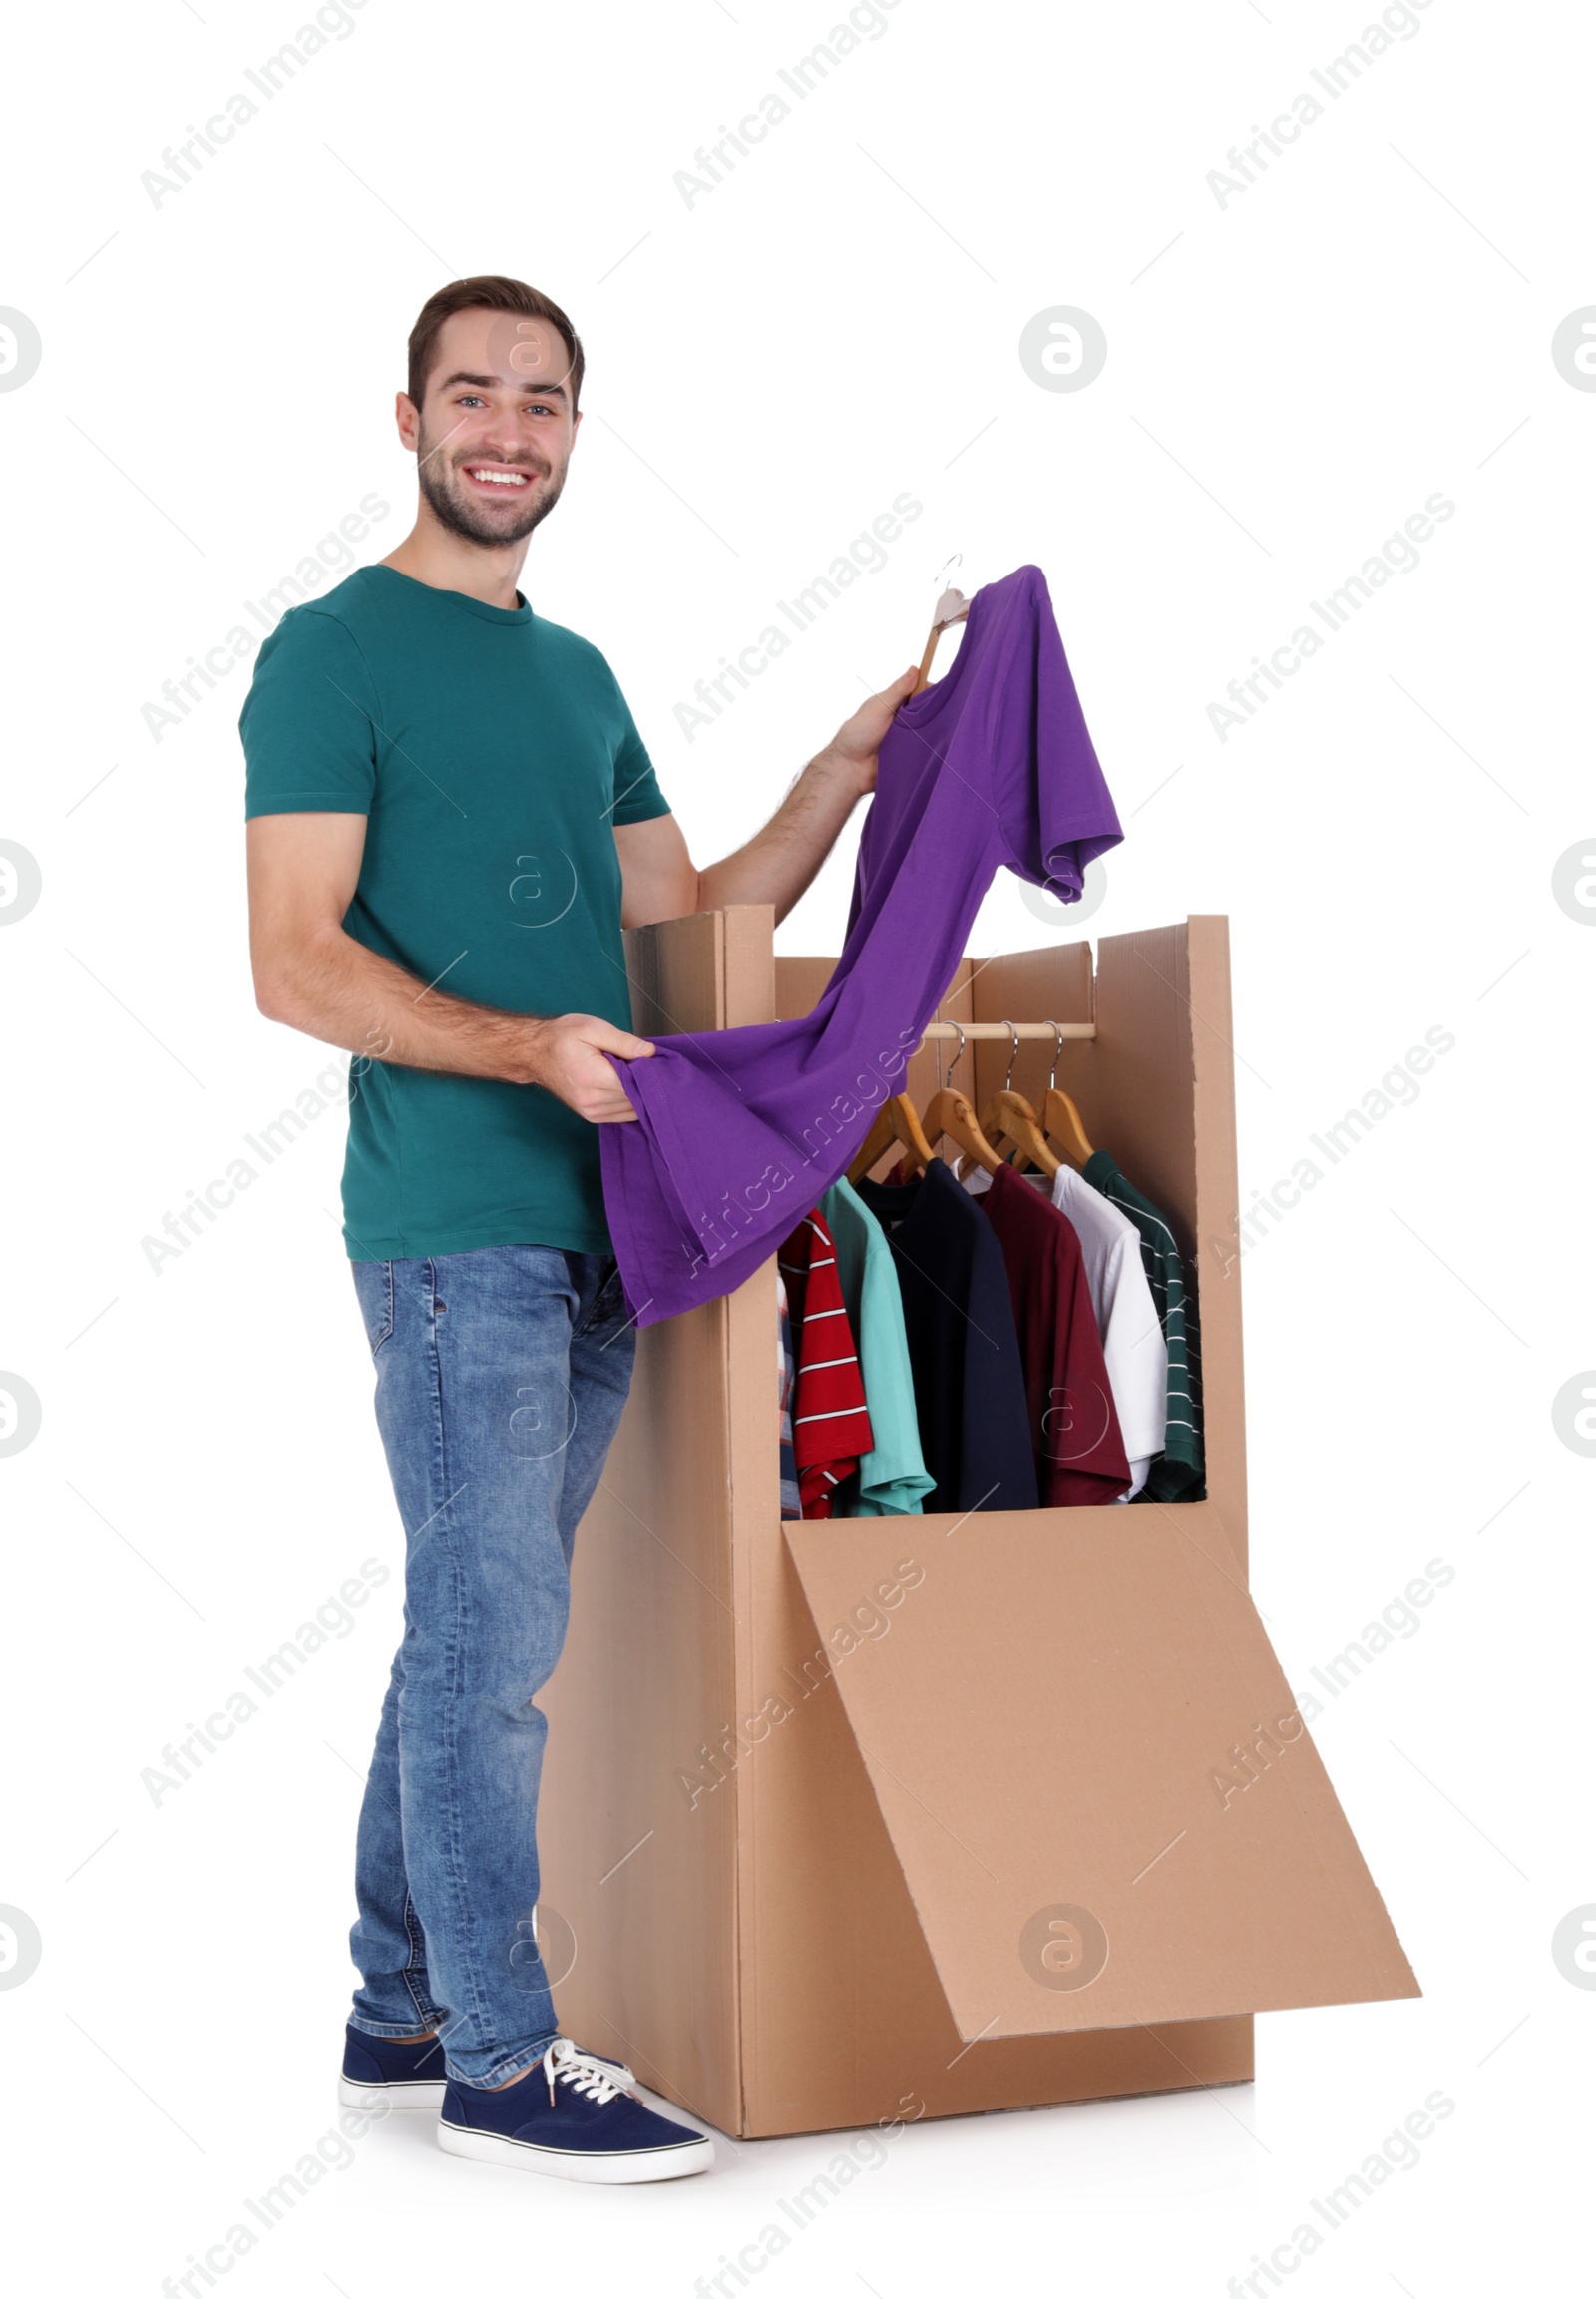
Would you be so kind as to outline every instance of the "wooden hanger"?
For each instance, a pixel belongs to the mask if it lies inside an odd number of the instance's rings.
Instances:
[[[949,1083],[934,1094],[924,1114],[924,1131],[928,1145],[934,1146],[940,1139],[946,1138],[954,1142],[964,1155],[991,1174],[1002,1162],[983,1131],[969,1100]],[[965,1051],[965,1034],[957,1021],[954,1025],[959,1037],[959,1048],[949,1066],[949,1079]],[[930,1161],[929,1155],[919,1161],[922,1170]]]
[[[1055,1085],[1056,1067],[1063,1040],[1059,1025],[1054,1021],[1050,1023],[1055,1032],[1055,1052],[1039,1123],[1044,1134],[1060,1142],[1072,1162],[1082,1168],[1094,1153],[1084,1133],[1078,1109],[1070,1096]]]
[[[1003,1162],[982,1129],[972,1106],[960,1092],[946,1086],[934,1095],[925,1112],[924,1123],[927,1139],[933,1145],[943,1137],[953,1141],[965,1156],[991,1174]]]
[[[860,1149],[847,1169],[847,1177],[852,1185],[868,1175],[883,1155],[896,1143],[905,1150],[907,1163],[922,1168],[929,1162],[933,1153],[922,1127],[919,1116],[907,1094],[901,1094],[889,1100],[878,1113]]]
[[[942,631],[968,617],[971,602],[961,590],[951,585],[944,589],[937,602],[929,635],[920,665],[915,694],[919,694],[928,685],[932,663]],[[957,553],[948,566],[957,564],[962,555]]]
[[[1004,1023],[1011,1033],[1011,1050],[1004,1088],[995,1094],[981,1114],[981,1132],[995,1145],[1006,1140],[1014,1145],[1016,1168],[1029,1162],[1051,1178],[1062,1162],[1049,1147],[1030,1102],[1010,1088],[1019,1037],[1011,1022]]]

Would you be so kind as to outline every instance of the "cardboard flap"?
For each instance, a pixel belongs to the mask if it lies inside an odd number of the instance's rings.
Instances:
[[[1295,1706],[1212,1504],[783,1523],[790,1554],[961,2035],[968,2039],[1193,2020],[1247,2011],[1413,1996],[1419,1989]]]

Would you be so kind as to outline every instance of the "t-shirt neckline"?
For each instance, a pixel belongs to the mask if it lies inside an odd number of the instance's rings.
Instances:
[[[412,590],[423,592],[455,609],[462,609],[476,617],[499,625],[522,626],[530,624],[534,618],[530,604],[518,588],[516,608],[501,608],[454,589],[422,582],[385,564],[378,563],[365,571],[370,575],[395,580]]]
[[[873,1213],[890,1238],[919,1217],[928,1203],[935,1205],[938,1185],[933,1185],[928,1197],[928,1177],[935,1168],[941,1167],[949,1184],[960,1199],[967,1199],[969,1194],[961,1190],[946,1160],[934,1156],[929,1166],[905,1183],[880,1182],[862,1176],[862,1185],[853,1185],[867,1211]]]

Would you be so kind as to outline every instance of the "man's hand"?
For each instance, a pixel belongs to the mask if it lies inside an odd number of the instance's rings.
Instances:
[[[860,798],[875,790],[879,747],[899,707],[913,692],[919,672],[914,667],[865,702],[803,770],[771,820],[735,853],[701,870],[693,865],[679,825],[669,814],[615,827],[613,834],[622,872],[624,925],[631,927],[737,904],[770,904],[779,923],[808,888]]]
[[[630,1060],[653,1054],[654,1045],[596,1016],[577,1013],[531,1023],[526,1082],[541,1085],[589,1121],[597,1123],[635,1121],[637,1114],[623,1090],[607,1054]]]
[[[919,673],[914,665],[885,690],[872,695],[838,731],[821,755],[821,759],[830,759],[849,772],[859,793],[867,794],[875,788],[878,750],[898,708],[912,695]]]

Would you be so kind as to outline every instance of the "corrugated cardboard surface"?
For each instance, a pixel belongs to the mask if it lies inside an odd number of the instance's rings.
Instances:
[[[1418,1993],[1212,1510],[1199,1504],[787,1524],[786,1533],[856,1740],[957,2023],[964,2038],[1100,2028]]]
[[[633,1397],[577,1546],[571,1639],[552,1686],[541,1833],[550,1942],[572,1965],[555,1989],[563,2024],[722,2129],[761,2134],[1239,2081],[1252,2071],[1249,2005],[1407,1993],[1413,1987],[1307,1737],[1293,1738],[1222,1805],[1205,1768],[1228,1766],[1239,1735],[1284,1715],[1289,1697],[1239,1585],[1246,1515],[1237,1284],[1200,1265],[1211,1501],[1181,1508],[1026,1512],[1022,1516],[781,1525],[776,1488],[774,1283],[769,1264],[730,1297],[641,1334]],[[1188,1251],[1235,1212],[1235,1167],[1226,922],[1207,919],[1102,943],[1094,975],[1086,944],[962,962],[943,1010],[961,1019],[1097,1019],[1097,1041],[1067,1044],[1057,1075],[1079,1101],[1088,1131],[1164,1209]],[[808,1011],[834,961],[772,958],[770,911],[746,908],[628,934],[635,1025],[645,1031],[716,1027]],[[840,1661],[832,1634],[906,1557],[926,1572]],[[1002,1081],[1007,1049],[983,1045],[954,1076],[976,1099]],[[1060,1987],[1096,1922],[1110,1954],[1084,1987]],[[1039,1095],[1052,1049],[1029,1042],[1015,1064],[1015,1085]],[[907,1084],[923,1106],[940,1066],[929,1048],[912,1061]]]
[[[1240,2081],[1252,2074],[1251,2021],[1240,2018],[1074,2035],[993,2036],[971,2046],[957,2025],[840,1696],[832,1649],[817,1628],[777,1520],[751,1528],[749,1602],[739,1604],[758,1703],[774,1702],[777,1719],[739,1756],[735,1776],[711,1800],[737,1796],[745,1885],[742,1903],[744,2129],[762,2133],[863,2125],[910,2110],[932,2115]],[[886,1538],[896,1560],[924,1556],[926,1528],[942,1520],[896,1519]],[[868,1598],[872,1584],[868,1556],[842,1559],[848,1606]]]
[[[563,2026],[598,2051],[626,2059],[642,2079],[726,2130],[742,2126],[738,2024],[737,1815],[730,1795],[688,1814],[674,1772],[691,1765],[714,1721],[736,1709],[732,1582],[732,1303],[721,1299],[640,1334],[633,1385],[619,1433],[575,1543],[571,1629],[562,1661],[540,1702],[551,1720],[539,1824],[544,1899],[538,1917]],[[726,915],[705,914],[626,936],[635,1027],[644,1032],[727,1025]],[[752,1459],[742,1459],[743,1501],[776,1516],[779,1504],[774,1446],[763,1490]],[[757,955],[750,965],[755,994],[761,990]],[[732,914],[744,934],[750,914]]]
[[[1252,2072],[1251,2021],[1246,2015],[1071,2034],[988,2036],[972,2046],[957,2027],[785,1543],[770,1546],[749,1527],[751,1599],[742,1640],[755,1659],[748,1716],[785,1685],[792,1710],[740,1758],[736,1784],[743,1816],[743,2043],[748,2128],[765,2132],[861,2122],[889,2113],[907,2090],[932,2113],[1245,2080]],[[1209,1101],[1228,1085],[1229,1045],[1205,1028],[1200,1054],[1193,1044],[1189,942],[1207,943],[1210,991],[1227,1009],[1217,1017],[1229,1033],[1224,922],[1217,919],[1128,939],[1140,953],[1109,963],[1103,1039],[1072,1050],[1100,1059],[1074,1089],[1101,1145],[1115,1148],[1132,1177],[1175,1175],[1171,1216],[1188,1224],[1195,1215],[1200,1147],[1193,1142],[1195,1071],[1219,1070]],[[939,1013],[957,1019],[1092,1019],[1095,986],[1088,944],[962,961]],[[782,957],[775,961],[778,1014],[806,1013],[824,990],[833,960]],[[1008,1047],[972,1043],[953,1078],[979,1097],[1003,1082]],[[906,1083],[922,1107],[956,1051],[948,1044],[916,1054]],[[1053,1059],[1050,1043],[1022,1040],[1014,1083],[1039,1097]],[[1238,1325],[1231,1397],[1240,1395]],[[813,2007],[825,2002],[834,2014],[817,2027]]]

